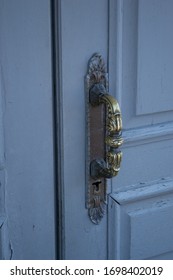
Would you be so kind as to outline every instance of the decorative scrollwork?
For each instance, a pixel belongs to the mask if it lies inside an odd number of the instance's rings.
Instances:
[[[101,55],[98,53],[96,53],[96,54],[92,56],[89,62],[89,69],[88,73],[90,76],[91,81],[94,81],[94,83],[99,83],[103,81],[104,81],[105,78],[106,68],[104,60],[103,60]]]
[[[119,147],[123,144],[124,141],[122,137],[121,138],[121,134],[115,138],[111,136],[108,135],[105,139],[105,143],[109,146],[114,148],[118,148]]]
[[[106,206],[105,202],[100,199],[100,196],[94,196],[93,201],[93,205],[89,210],[89,214],[91,221],[95,224],[99,224],[99,223],[103,217],[105,213]]]
[[[108,175],[109,173],[111,177],[117,176],[118,173],[120,169],[120,166],[122,158],[122,153],[121,151],[117,152],[113,152],[109,151],[107,154],[107,159],[109,167],[108,171],[107,169]]]
[[[123,144],[122,133],[122,121],[120,108],[117,100],[108,94],[108,74],[106,70],[106,66],[102,57],[100,54],[96,53],[89,59],[88,69],[85,81],[86,95],[86,116],[87,124],[86,128],[87,132],[87,139],[86,168],[87,192],[86,206],[88,209],[88,213],[91,220],[94,224],[99,224],[106,210],[106,182],[105,178],[111,178],[117,175],[119,171],[122,157],[122,152],[117,149]],[[105,104],[106,110],[106,115],[105,130],[103,127],[101,135],[104,135],[104,130],[106,131],[105,138],[106,149],[104,153],[104,144],[102,149],[99,146],[99,152],[101,151],[103,158],[95,158],[95,147],[92,146],[91,140],[95,139],[93,120],[91,122],[91,116],[93,116],[93,112],[99,112],[95,107],[101,104]],[[104,116],[104,112],[103,114],[98,116]],[[102,121],[102,118],[98,119]]]
[[[91,175],[94,178],[98,178],[102,177],[107,178],[111,178],[117,175],[119,170],[122,157],[122,152],[114,151],[124,142],[121,136],[122,126],[122,121],[120,108],[117,100],[107,93],[104,85],[100,83],[95,83],[90,90],[90,102],[94,107],[102,103],[106,104],[107,108],[107,113],[106,128],[107,126],[105,141],[107,145],[107,152],[106,156],[107,162],[101,162],[96,160],[97,164],[95,166],[95,170],[92,162]]]
[[[97,159],[92,161],[91,164],[90,169],[91,167],[91,176],[96,179],[103,177],[106,178],[111,178],[117,176],[118,173],[120,169],[120,166],[122,158],[122,152],[120,151],[115,152],[114,150],[109,150],[106,155],[107,162],[101,159]]]

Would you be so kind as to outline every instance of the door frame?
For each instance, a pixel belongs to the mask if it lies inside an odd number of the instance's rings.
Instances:
[[[62,84],[62,63],[61,40],[61,0],[51,0],[51,15],[52,37],[52,72],[53,76],[52,78],[54,101],[54,113],[53,111],[54,119],[54,139],[55,143],[54,147],[55,151],[55,201],[56,208],[55,210],[56,232],[56,245],[57,259],[64,259],[64,244],[65,240],[64,235],[64,217],[65,219],[64,210],[64,202],[63,204],[64,196],[64,185],[63,154],[64,147],[63,142],[63,107]]]
[[[54,130],[55,148],[55,178],[56,198],[55,196],[56,204],[56,216],[57,242],[56,247],[57,255],[57,259],[64,259],[65,255],[65,221],[64,196],[64,158],[63,153],[64,149],[63,128],[63,112],[62,67],[62,32],[61,9],[61,0],[51,0],[51,15],[52,37],[52,69],[53,77],[52,79],[54,95]],[[108,26],[108,44],[109,48],[108,50],[107,61],[109,77],[109,85],[110,91],[116,90],[116,98],[118,98],[121,107],[121,100],[122,80],[121,76],[122,70],[122,35],[123,5],[123,1],[119,0],[108,0],[108,9],[109,13]],[[108,182],[108,194],[111,190],[111,182]],[[116,36],[109,36],[113,31],[116,32]],[[112,13],[116,10],[116,14]],[[111,75],[111,73],[115,73],[115,75]],[[111,59],[112,56],[115,59]]]

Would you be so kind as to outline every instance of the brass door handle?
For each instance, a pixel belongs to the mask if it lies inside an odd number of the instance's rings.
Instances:
[[[91,177],[97,179],[102,177],[107,178],[111,178],[117,175],[119,171],[122,157],[122,152],[117,150],[121,146],[123,142],[122,133],[122,120],[120,108],[118,103],[116,99],[107,93],[105,88],[102,83],[96,83],[90,88],[89,95],[89,101],[92,106],[97,106],[103,103],[105,104],[107,109],[106,112],[106,134],[105,138],[106,150],[106,161],[103,159],[96,159],[91,162],[90,167],[90,173]]]
[[[107,187],[106,179],[111,178],[117,175],[119,171],[122,157],[122,153],[119,149],[123,142],[122,135],[122,121],[120,108],[117,100],[108,93],[108,75],[105,63],[102,57],[99,53],[95,53],[89,60],[87,74],[85,78],[86,112],[86,207],[88,210],[88,214],[91,220],[95,224],[99,224],[99,223],[103,217],[106,210],[107,196],[106,185]]]

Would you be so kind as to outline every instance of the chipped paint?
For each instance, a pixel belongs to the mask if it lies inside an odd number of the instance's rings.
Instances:
[[[5,89],[3,75],[2,65],[0,65],[0,170],[4,169],[5,156],[4,145],[4,125],[3,118],[4,120],[4,115],[5,105],[4,107],[5,101]]]
[[[1,64],[0,65],[0,188],[0,199],[1,203],[0,212],[0,237],[2,242],[1,247],[0,255],[0,259],[8,260],[13,258],[13,249],[12,244],[9,238],[8,222],[7,218],[6,203],[6,196],[7,188],[6,190],[7,182],[7,172],[5,164],[5,144],[4,133],[5,129],[4,125],[5,107],[5,82],[3,76],[3,68]]]

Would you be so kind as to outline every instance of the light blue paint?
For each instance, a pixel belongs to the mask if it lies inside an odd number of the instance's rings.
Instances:
[[[54,171],[53,130],[52,107],[52,85],[51,44],[50,1],[44,0],[28,0],[4,1],[0,0],[0,54],[1,72],[3,72],[3,85],[5,89],[5,109],[4,116],[5,138],[5,147],[6,159],[5,164],[7,176],[5,189],[6,195],[6,209],[8,233],[11,246],[13,259],[55,259],[55,236]],[[3,126],[0,122],[0,128]],[[2,148],[2,140],[0,144]]]
[[[57,45],[61,51],[57,68],[62,70],[57,79],[61,77],[60,86],[62,118],[61,139],[63,139],[62,161],[62,171],[64,184],[61,197],[63,212],[62,246],[64,259],[145,259],[173,259],[172,228],[173,191],[172,187],[173,145],[173,116],[170,102],[172,98],[172,80],[170,83],[170,72],[172,68],[169,59],[170,50],[161,57],[162,52],[159,48],[156,53],[160,55],[159,59],[155,58],[150,72],[156,71],[155,78],[164,72],[163,79],[146,85],[147,67],[145,57],[151,62],[151,53],[146,52],[144,43],[139,51],[140,43],[149,41],[155,49],[159,41],[150,40],[150,33],[144,32],[145,22],[145,12],[149,9],[152,14],[157,13],[152,22],[147,21],[147,28],[152,27],[152,35],[159,25],[170,31],[170,25],[161,18],[162,12],[157,4],[159,1],[109,0],[109,5],[107,0],[61,0],[58,13],[61,24],[61,35],[58,39]],[[0,31],[1,99],[4,103],[4,108],[0,107],[0,160],[1,168],[0,177],[2,182],[0,216],[2,249],[0,253],[1,258],[24,259],[55,259],[56,222],[55,205],[53,128],[52,71],[50,1],[44,0],[4,0],[0,0]],[[84,78],[88,60],[94,52],[100,52],[108,63],[110,80],[110,93],[120,100],[126,139],[128,140],[123,149],[123,160],[119,174],[111,183],[111,192],[108,196],[108,210],[99,226],[90,223],[85,206],[85,108]],[[168,18],[172,22],[173,17],[170,16],[172,4],[171,0],[165,0],[169,14]],[[169,39],[165,33],[166,39],[162,44],[162,48]],[[168,64],[166,68],[163,67],[165,57]],[[144,11],[138,2],[145,6]],[[165,68],[169,75],[165,76]],[[161,71],[157,66],[161,64]],[[163,102],[163,94],[166,94]],[[4,161],[4,151],[6,156]]]

